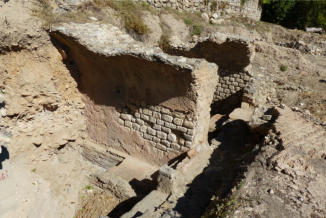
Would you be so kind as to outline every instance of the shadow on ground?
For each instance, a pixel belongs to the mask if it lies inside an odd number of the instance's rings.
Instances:
[[[0,152],[1,150],[0,157],[0,170],[3,168],[2,163],[4,161],[8,159],[9,159],[9,153],[7,148],[3,146],[1,146]]]
[[[215,134],[216,138],[212,140],[220,141],[220,145],[216,148],[211,157],[209,166],[205,168],[201,174],[197,176],[189,186],[188,190],[185,194],[183,198],[179,199],[174,210],[178,212],[183,218],[194,218],[201,217],[214,195],[220,198],[225,198],[238,181],[248,165],[252,162],[258,151],[257,147],[262,137],[252,132],[247,124],[241,120],[237,120],[228,123],[221,127],[219,127],[220,131]]]

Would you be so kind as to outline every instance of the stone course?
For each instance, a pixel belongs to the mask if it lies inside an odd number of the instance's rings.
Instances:
[[[181,151],[186,150],[192,145],[193,139],[193,130],[195,121],[190,117],[179,112],[176,113],[167,108],[163,107],[154,107],[148,106],[144,108],[133,105],[128,107],[118,109],[119,117],[117,121],[121,126],[123,126],[131,131],[137,131],[140,136],[145,139],[151,141],[153,146],[158,149],[165,152],[168,151]]]

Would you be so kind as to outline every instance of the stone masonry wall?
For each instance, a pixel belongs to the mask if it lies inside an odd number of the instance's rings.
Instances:
[[[148,106],[141,108],[137,108],[135,105],[127,107],[118,109],[120,114],[119,118],[118,123],[125,127],[138,132],[138,133],[142,138],[151,142],[152,146],[164,152],[169,151],[176,151],[176,152],[188,150],[191,146],[193,142],[193,130],[195,122],[190,116],[179,112],[174,112],[165,107],[157,106]]]
[[[142,0],[147,2],[157,8],[169,7],[180,10],[193,11],[197,11],[206,12],[209,14],[213,14],[217,12],[220,15],[232,15],[239,16],[239,15],[248,17],[256,20],[260,20],[262,10],[259,4],[259,0],[248,0],[243,2],[243,5],[241,0],[223,0],[225,1],[217,0]]]
[[[227,98],[233,94],[243,91],[243,90],[250,79],[250,75],[246,72],[234,73],[228,73],[224,72],[219,78],[219,82],[218,82],[216,90],[214,94],[214,101],[219,101]],[[222,75],[225,74],[225,76]]]

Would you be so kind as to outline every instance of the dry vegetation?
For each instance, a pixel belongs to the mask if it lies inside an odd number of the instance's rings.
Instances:
[[[58,13],[53,12],[54,8],[51,4],[49,0],[40,0],[40,7],[34,10],[34,15],[40,17],[44,22],[44,27],[48,28],[52,25],[58,23],[71,21],[78,22],[85,22],[90,19],[88,18],[93,16],[97,18],[100,22],[105,23],[115,23],[118,18],[122,25],[128,32],[143,35],[150,33],[150,29],[144,24],[142,19],[143,11],[150,11],[151,13],[155,13],[155,9],[149,5],[145,3],[139,2],[134,2],[130,0],[125,0],[121,1],[117,0],[96,0],[93,2],[89,2],[81,5],[76,9],[68,12]],[[112,14],[112,9],[116,13]]]

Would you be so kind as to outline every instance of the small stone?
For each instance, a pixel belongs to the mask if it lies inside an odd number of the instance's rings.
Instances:
[[[170,142],[175,142],[177,138],[175,134],[168,134],[168,136],[167,137]]]
[[[137,118],[140,118],[140,113],[139,112],[135,112],[135,115],[133,115]]]
[[[144,114],[141,114],[141,118],[146,121],[149,121],[149,116]]]
[[[272,119],[272,115],[263,115],[262,119],[266,121],[270,121]]]
[[[87,18],[91,19],[90,20],[94,21],[98,21],[99,20],[95,17],[91,16]]]
[[[162,106],[161,111],[161,112],[167,114],[171,114],[170,110],[166,108],[163,108]]]
[[[151,141],[153,138],[154,137],[150,135],[145,133],[144,136],[144,138]]]
[[[132,128],[132,122],[128,121],[125,121],[124,125],[127,127]]]
[[[147,109],[143,109],[143,114],[150,116],[152,116],[152,111],[151,111]]]
[[[161,143],[162,144],[168,147],[170,146],[170,142],[166,140],[162,140]]]
[[[124,120],[123,120],[119,118],[118,121],[118,122],[120,125],[124,125]]]
[[[141,126],[140,129],[141,132],[146,133],[147,127],[148,126]]]
[[[166,147],[161,144],[157,143],[156,145],[156,149],[157,148],[161,150],[165,151],[168,149]]]
[[[133,129],[138,131],[140,129],[140,125],[136,124],[137,123],[132,123],[132,127]]]
[[[156,118],[152,117],[150,117],[149,122],[154,123],[156,123]]]
[[[186,142],[185,143],[185,147],[190,148],[192,144],[192,143],[188,141]]]
[[[206,13],[202,13],[201,16],[205,22],[209,22],[209,15]]]
[[[139,118],[137,118],[136,121],[136,123],[140,125],[144,125],[144,121]]]
[[[266,191],[270,194],[274,194],[274,193],[273,189],[269,189]]]
[[[161,130],[161,126],[157,124],[154,124],[153,127],[153,129],[161,131],[159,130]]]
[[[129,121],[131,121],[132,117],[132,115],[128,114],[122,114],[120,115],[121,119]]]
[[[183,134],[185,139],[187,140],[185,141],[192,141],[193,136],[192,138],[192,136],[187,134]]]
[[[191,129],[195,126],[194,125],[191,121],[185,120],[183,124],[183,126]]]
[[[161,119],[161,114],[157,112],[153,112],[153,117],[157,119]]]
[[[176,129],[177,127],[175,124],[167,122],[165,122],[165,127],[172,129]]]
[[[157,119],[156,122],[158,125],[162,125],[163,126],[164,125],[164,121]]]
[[[147,128],[147,133],[154,136],[156,135],[156,130],[155,130],[151,128]]]
[[[193,135],[193,131],[194,133],[193,129],[188,129],[187,134],[192,135]]]
[[[179,126],[178,125],[176,129],[181,132],[186,133],[187,133],[188,129],[187,131],[187,128]]]
[[[159,131],[157,131],[157,137],[161,139],[166,140],[167,138],[167,134],[163,132]]]
[[[159,138],[155,137],[153,137],[153,141],[156,143],[160,143],[161,140]]]
[[[157,106],[154,106],[154,111],[159,112],[161,111],[161,107]]]
[[[183,120],[178,118],[174,118],[173,123],[177,125],[182,126],[183,122]]]
[[[166,127],[161,127],[161,130],[166,133],[168,134],[171,133],[171,129],[170,129]]]
[[[173,117],[169,115],[163,114],[162,117],[163,120],[168,122],[172,122],[173,121]]]
[[[171,148],[175,150],[179,150],[180,149],[180,145],[179,145],[176,143],[172,143],[171,146]]]

